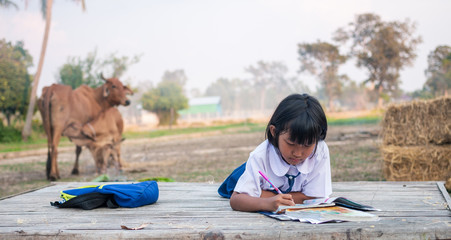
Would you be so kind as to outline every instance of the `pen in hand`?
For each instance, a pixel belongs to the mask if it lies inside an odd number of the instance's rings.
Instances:
[[[269,180],[263,172],[259,171],[258,171],[261,176],[276,190],[279,194],[282,194],[282,192]]]

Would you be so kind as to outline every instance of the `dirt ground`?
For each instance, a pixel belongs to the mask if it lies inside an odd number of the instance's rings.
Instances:
[[[237,166],[246,161],[250,152],[264,140],[264,132],[250,132],[245,127],[221,131],[204,133],[161,137],[149,139],[140,139],[126,140],[122,145],[122,157],[127,164],[120,173],[113,166],[107,170],[110,181],[135,181],[146,178],[162,177],[184,182],[222,182]],[[354,181],[383,180],[382,171],[382,158],[379,152],[378,125],[358,125],[356,126],[345,126],[329,127],[328,134],[326,140],[330,150],[333,181]],[[18,153],[9,155],[0,160],[0,197],[3,197],[43,186],[49,184],[45,176],[45,163],[47,156],[47,149]],[[91,181],[97,177],[94,164],[91,155],[87,149],[83,150],[80,161],[80,175],[74,177],[71,173],[75,157],[75,147],[67,147],[59,149],[58,164],[61,177],[60,181]]]

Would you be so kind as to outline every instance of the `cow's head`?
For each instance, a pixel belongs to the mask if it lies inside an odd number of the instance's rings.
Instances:
[[[110,105],[115,106],[120,105],[127,106],[130,104],[130,100],[127,97],[127,95],[133,95],[133,91],[126,86],[123,85],[121,81],[117,78],[110,78],[108,79],[104,78],[102,72],[100,76],[105,82],[103,86],[103,95],[106,100]]]
[[[94,158],[97,169],[97,173],[103,174],[106,173],[108,166],[113,165],[119,172],[121,168],[119,156],[120,152],[120,145],[126,138],[121,138],[117,139],[113,138],[109,141],[103,143],[95,142],[88,145],[90,151]]]

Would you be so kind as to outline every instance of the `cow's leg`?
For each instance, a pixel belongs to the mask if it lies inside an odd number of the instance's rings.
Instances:
[[[96,167],[96,173],[99,174],[103,174],[102,172],[102,168],[103,154],[103,149],[100,147],[96,147],[98,146],[94,147],[93,155]]]
[[[99,158],[97,161],[97,170],[98,174],[106,174],[107,167],[105,163],[103,158]]]
[[[106,174],[107,172],[108,163],[108,159],[109,157],[101,159],[103,160],[101,163],[101,174]]]
[[[72,171],[72,175],[78,175],[79,173],[79,157],[82,151],[82,147],[80,146],[76,146],[76,152],[75,150],[76,156],[75,163]]]
[[[44,114],[43,117],[42,115],[44,129],[47,136],[48,152],[47,156],[46,169],[46,176],[48,180],[49,178],[51,167],[51,156],[52,154],[51,149],[52,137],[48,128],[48,126],[45,121],[46,121],[45,116]],[[41,110],[41,114],[43,111],[45,110]]]
[[[96,173],[99,174],[104,174],[103,170],[102,169],[102,160],[99,156],[99,158],[95,159],[96,165]]]
[[[51,168],[51,157],[52,155],[51,148],[52,147],[48,146],[48,155],[46,165],[46,175],[47,179],[49,179]]]
[[[49,129],[49,124],[45,114],[42,114],[43,124],[45,132],[47,136],[48,153],[47,157],[46,168],[46,175],[47,179],[50,179],[51,166],[53,153],[52,149],[53,137],[51,133],[51,129]],[[41,114],[43,111],[45,110],[41,110]]]
[[[50,159],[48,159],[47,164],[47,169],[48,174],[47,176],[48,180],[53,181],[57,180],[59,177],[58,173],[57,160],[56,162],[57,156],[57,147],[54,145],[53,144],[50,148]]]
[[[117,156],[117,160],[118,164],[116,165],[118,170],[120,171],[118,172],[122,172],[122,168],[125,167],[127,167],[128,164],[122,160],[124,159],[121,158],[121,144],[119,144],[116,146]]]
[[[108,158],[110,164],[107,165],[113,165],[116,171],[116,173],[120,175],[121,174],[120,157],[119,152],[117,150],[117,146],[116,146],[112,148],[110,152],[111,152],[109,157]]]
[[[55,128],[53,132],[53,137],[51,145],[51,156],[50,169],[50,173],[48,176],[48,180],[54,181],[60,178],[57,161],[58,150],[57,150],[61,136],[61,132],[63,132],[59,129]]]
[[[102,159],[100,159],[100,161],[101,173],[103,174],[107,173],[107,169],[109,164],[110,159],[112,156],[113,151],[112,150],[112,146],[107,145],[102,148],[103,153],[102,155]]]
[[[57,152],[53,139],[51,139],[51,143],[49,143],[48,150],[48,157],[47,161],[46,166],[47,179],[51,181],[55,181],[57,179],[56,175],[55,164]]]

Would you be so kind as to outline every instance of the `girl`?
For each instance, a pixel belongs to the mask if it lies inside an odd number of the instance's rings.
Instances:
[[[257,147],[250,155],[248,161],[234,171],[222,184],[218,191],[221,196],[230,197],[230,205],[234,210],[245,211],[275,211],[280,205],[292,205],[300,203],[307,199],[327,197],[332,193],[329,152],[327,145],[324,141],[327,131],[327,120],[320,103],[313,97],[306,94],[293,94],[281,101],[270,120],[266,129],[266,140]],[[283,194],[278,194],[264,178],[258,172],[263,172],[275,186],[281,190]]]

